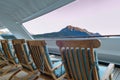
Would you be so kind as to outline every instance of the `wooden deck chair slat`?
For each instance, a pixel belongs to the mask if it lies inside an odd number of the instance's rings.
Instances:
[[[82,51],[81,47],[79,47],[80,53],[80,59],[79,57],[80,60],[78,61],[81,61],[82,70],[83,74],[83,79],[87,80],[87,78],[85,68],[83,58]],[[81,74],[82,74],[82,73],[81,72]]]
[[[78,67],[76,63],[75,64],[76,60],[76,56],[74,55],[76,55],[75,51],[76,53],[76,48],[74,47],[71,49],[73,58],[74,66],[76,67],[75,70],[76,79],[79,80],[80,79],[80,75],[78,75]]]
[[[80,72],[81,72],[79,62],[77,54],[77,51],[75,47],[74,49],[74,53],[77,55],[74,55],[76,60],[76,66],[79,66],[77,67],[78,73],[79,74],[77,74],[79,78],[79,80],[82,80],[82,76]]]
[[[17,54],[16,54],[21,64],[28,64],[26,58],[27,57],[23,52],[22,50],[21,52],[22,48],[18,46],[22,46],[18,44],[17,44],[15,45],[14,46],[14,47],[16,51]]]
[[[73,67],[75,66],[73,56],[73,49],[69,48],[70,55],[70,59],[71,65],[73,71],[73,75],[74,75],[76,80],[78,80],[76,72],[76,69]]]
[[[66,51],[66,47],[65,50],[61,52],[61,49],[60,52],[65,55]],[[61,55],[63,59],[63,60],[66,59],[67,61],[67,57],[62,55]],[[71,73],[72,72],[68,70],[69,68],[65,71],[68,72],[70,75]],[[66,77],[69,79],[69,76]],[[67,68],[65,65],[63,66]],[[62,62],[64,63],[64,61]]]
[[[40,60],[34,60],[35,63],[37,63],[37,62],[41,64],[36,64],[36,67],[41,66],[42,61],[41,60],[41,58],[39,58]],[[35,51],[35,53],[38,53],[37,50],[38,52],[37,48],[31,47],[32,51]],[[34,56],[33,59],[36,58],[37,59],[37,56],[40,56],[40,54],[34,54],[35,58]]]
[[[87,69],[85,70],[87,70],[86,73],[88,78],[90,74],[90,69],[89,60],[88,53],[88,49],[86,48],[84,49],[85,53],[86,63],[85,61],[86,65],[85,63]]]
[[[41,60],[34,60],[37,61],[41,64],[36,64],[39,66],[41,66],[42,62],[42,58],[38,58]],[[40,50],[38,49],[40,48],[34,48],[33,46],[34,50],[32,51],[36,51],[35,53],[40,53],[38,52],[36,52]],[[33,54],[36,55],[36,56],[32,58],[37,58],[37,56],[41,56],[43,55],[41,54]]]
[[[37,65],[39,65],[38,68],[41,66],[42,66],[43,63],[43,55],[42,54],[38,54],[38,53],[41,53],[41,50],[40,51],[38,46],[37,47],[32,47],[36,49],[32,51],[34,51],[36,50],[36,52],[35,53],[37,53],[37,54],[34,54],[34,55],[37,55],[36,57],[33,57],[35,60],[36,63],[37,63],[37,61],[39,61],[39,63]],[[39,56],[39,58],[37,58]],[[39,63],[41,63],[39,64]],[[36,59],[35,58],[36,58]],[[37,59],[37,60],[36,60]]]
[[[34,60],[34,58],[38,58],[36,57],[41,55],[37,54],[34,54],[35,57],[32,57],[35,63],[39,62],[40,64],[41,62],[41,60]],[[35,48],[31,46],[32,51],[34,51],[36,53],[38,53],[37,50],[38,52],[37,48]],[[37,67],[42,65],[36,64],[36,68]],[[33,53],[34,52],[32,52],[32,53]],[[32,54],[31,53],[31,55],[32,55]],[[40,57],[40,59],[41,59],[41,58]]]
[[[66,58],[67,64],[70,65],[69,55],[66,55],[68,50],[66,49],[66,47],[65,47],[65,53],[61,53],[64,54],[62,56],[65,55],[65,58],[63,58],[63,61]],[[69,76],[73,78],[72,70],[70,68],[71,66],[66,66],[66,68],[71,76]],[[69,68],[67,69],[67,67]],[[69,70],[68,69],[69,69]],[[70,71],[69,71],[70,70]]]

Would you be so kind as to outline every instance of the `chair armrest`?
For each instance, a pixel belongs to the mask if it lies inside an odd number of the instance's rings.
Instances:
[[[52,68],[52,72],[53,71],[57,69],[63,65],[62,63],[56,66],[57,67]]]
[[[111,74],[114,69],[115,65],[111,63],[110,63],[107,68],[104,75],[101,80],[107,80],[110,76]]]

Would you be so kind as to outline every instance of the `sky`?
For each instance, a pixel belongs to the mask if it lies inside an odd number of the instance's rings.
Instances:
[[[27,22],[23,24],[28,31],[32,34],[40,34],[54,32],[60,31],[61,29],[66,27],[66,26],[70,25],[84,29],[86,29],[91,32],[95,33],[97,32],[103,35],[120,35],[120,0],[77,0],[67,5],[53,11],[37,18]]]

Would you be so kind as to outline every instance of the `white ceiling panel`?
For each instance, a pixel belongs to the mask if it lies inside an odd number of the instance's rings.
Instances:
[[[0,0],[0,11],[1,9],[0,14],[2,14],[12,16],[12,17],[16,22],[20,22],[22,23],[30,20],[40,16],[56,9],[69,3],[75,0]]]

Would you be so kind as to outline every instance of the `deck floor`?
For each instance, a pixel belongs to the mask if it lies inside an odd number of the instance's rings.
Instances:
[[[113,72],[113,80],[120,80],[120,68],[115,68]],[[10,76],[14,73],[14,72],[15,71],[11,72],[5,75],[0,77],[0,80],[8,80]],[[27,73],[23,72],[22,70],[20,73],[19,72],[17,76],[20,77],[27,75]],[[40,78],[39,78],[38,80],[44,80]],[[63,80],[65,80],[64,78]],[[22,79],[21,78],[21,80],[22,80]]]
[[[115,68],[113,72],[113,80],[120,80],[120,68]],[[16,71],[14,70],[12,71],[11,72],[6,74],[7,75],[0,76],[0,80],[8,80],[11,75]],[[19,72],[17,76],[21,78],[27,75],[28,74],[22,71],[20,72]],[[57,56],[51,55],[50,57],[60,58],[61,57]],[[38,80],[44,80],[40,78],[39,78]],[[65,80],[67,79],[62,79]],[[21,80],[23,80],[22,78]]]
[[[115,68],[114,72],[113,73],[113,80],[120,80],[120,68]]]

